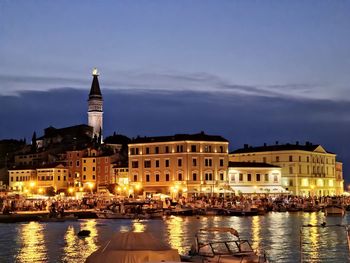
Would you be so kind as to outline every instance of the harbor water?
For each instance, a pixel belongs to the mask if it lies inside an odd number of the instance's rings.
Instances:
[[[280,213],[272,212],[262,216],[245,217],[225,216],[191,216],[187,217],[173,216],[155,220],[118,220],[86,219],[77,221],[55,222],[44,223],[36,222],[9,224],[0,224],[0,262],[84,262],[88,256],[110,238],[116,232],[134,231],[139,232],[147,231],[153,233],[156,237],[166,240],[173,248],[177,248],[181,254],[186,254],[193,242],[195,233],[201,228],[212,227],[232,227],[238,230],[242,238],[250,240],[254,249],[263,248],[267,254],[270,262],[319,262],[349,262],[349,252],[345,228],[339,225],[347,225],[350,221],[350,214],[343,217],[325,217],[322,212],[314,213]],[[82,229],[91,230],[90,237],[78,238],[77,233]],[[319,226],[326,221],[326,227]],[[301,227],[306,224],[309,227]]]

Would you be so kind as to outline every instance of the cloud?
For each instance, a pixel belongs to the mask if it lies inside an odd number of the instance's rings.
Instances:
[[[172,71],[164,72],[147,72],[134,70],[132,71],[120,71],[105,72],[107,74],[100,77],[101,86],[105,89],[118,90],[127,90],[133,92],[160,92],[189,91],[214,93],[221,93],[227,95],[239,95],[269,97],[292,98],[322,98],[322,92],[317,93],[313,92],[320,86],[315,85],[298,83],[267,85],[243,85],[216,75],[203,72],[188,73]],[[0,89],[2,94],[13,95],[17,95],[24,90],[30,90],[45,91],[57,88],[61,86],[71,86],[78,89],[85,89],[90,86],[91,79],[89,76],[85,79],[74,77],[46,76],[22,76],[6,75],[2,74],[0,77]]]

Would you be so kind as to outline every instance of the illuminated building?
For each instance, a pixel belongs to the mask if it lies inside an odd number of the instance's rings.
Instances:
[[[37,174],[37,178],[36,185],[38,189],[42,188],[43,189],[47,188],[52,187],[57,191],[60,190],[64,190],[68,188],[68,169],[67,169],[61,164],[48,164],[43,167],[39,168],[36,169]]]
[[[266,145],[258,147],[250,147],[246,144],[244,148],[233,151],[229,156],[230,161],[241,162],[260,162],[267,163],[281,167],[282,171],[282,186],[292,194],[305,196],[312,195],[322,196],[327,195],[338,195],[343,193],[343,180],[342,176],[336,176],[336,154],[328,152],[320,145],[314,145],[308,141],[305,145],[298,144],[300,143],[280,145],[276,141],[276,145]]]
[[[15,168],[9,170],[9,186],[10,190],[18,192],[23,192],[27,189],[30,189],[32,185],[30,183],[37,180],[36,172],[36,168]]]
[[[202,132],[198,134],[179,134],[172,136],[146,137],[139,137],[133,140],[129,144],[129,179],[130,185],[136,188],[142,188],[145,194],[159,193],[168,194],[173,196],[184,195],[206,195],[223,194],[227,185],[228,147],[229,142],[221,136],[216,136],[208,135]]]
[[[266,194],[281,193],[287,192],[281,185],[281,168],[277,166],[265,163],[251,162],[229,162],[228,173],[228,180],[230,188],[234,190],[235,194],[245,194],[262,193]]]
[[[103,119],[103,100],[98,79],[99,73],[96,68],[92,71],[93,79],[89,95],[88,104],[88,125],[92,127],[93,127],[93,137],[102,139]]]

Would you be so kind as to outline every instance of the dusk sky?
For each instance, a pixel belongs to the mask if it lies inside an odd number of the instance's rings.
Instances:
[[[111,135],[114,131],[131,137],[139,135],[155,136],[205,131],[210,134],[220,134],[231,141],[231,150],[240,148],[246,143],[254,145],[281,143],[310,142],[322,144],[328,150],[338,154],[338,159],[344,161],[345,179],[350,182],[349,168],[350,164],[350,101],[349,97],[350,69],[350,1],[134,1],[24,1],[1,0],[0,6],[0,138],[30,138],[34,130],[40,136],[45,128],[51,125],[58,128],[87,122],[87,99],[92,79],[91,71],[94,66],[101,72],[100,83],[104,99],[104,135]]]

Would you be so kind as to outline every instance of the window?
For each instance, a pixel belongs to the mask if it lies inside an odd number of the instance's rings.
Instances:
[[[159,154],[159,147],[155,147],[155,154]]]
[[[224,147],[222,146],[219,147],[219,152],[222,153],[224,152]]]
[[[302,167],[303,166],[299,165],[299,174],[303,173],[302,172]]]
[[[158,169],[159,165],[159,160],[156,160],[155,163],[155,167],[157,167]]]
[[[211,181],[213,178],[212,177],[212,173],[205,173],[205,180],[206,180],[209,181],[207,180]]]
[[[77,167],[81,164],[80,163],[79,161],[76,161],[76,165]]]
[[[139,153],[139,148],[135,148],[135,154],[138,155]]]
[[[251,181],[251,174],[247,174],[247,181]]]
[[[290,166],[289,169],[289,174],[293,174],[293,167]]]
[[[159,174],[156,174],[156,182],[159,182]]]
[[[86,167],[83,167],[83,171],[86,171]]]
[[[197,150],[196,149],[196,145],[191,145],[191,152],[196,152]]]
[[[144,168],[151,168],[151,161],[149,160],[145,160],[144,163]]]
[[[301,156],[299,156],[299,162],[301,162]]]
[[[207,167],[211,167],[212,165],[212,159],[210,158],[205,158],[205,166]]]
[[[150,153],[150,151],[149,147],[146,147],[146,152],[145,150],[146,154],[148,154]]]
[[[224,159],[220,159],[220,161],[219,162],[221,167],[225,166],[224,165]]]
[[[309,164],[307,167],[307,174],[309,174],[310,173]]]
[[[94,167],[92,167],[92,171],[95,171],[97,169]]]
[[[166,146],[165,149],[165,153],[169,153],[169,146]]]
[[[274,175],[274,181],[275,183],[278,182],[278,176],[276,175]]]
[[[224,174],[222,173],[220,173],[220,180],[223,181],[224,179]]]
[[[293,162],[293,156],[289,156],[289,161],[292,162]]]
[[[138,168],[138,161],[132,161],[132,168]]]
[[[309,156],[307,156],[307,162],[309,162]]]
[[[177,151],[178,152],[183,152],[183,145],[177,145],[177,149],[176,147]]]
[[[279,162],[279,156],[276,156],[276,162]]]
[[[94,175],[92,177],[94,181],[96,178],[96,176]]]
[[[210,145],[206,145],[204,149],[204,152],[208,153],[211,152],[212,149]]]
[[[65,177],[64,175],[63,180],[66,181],[66,176]]]
[[[136,175],[133,176],[133,181],[136,182],[138,181],[138,176]]]
[[[170,175],[168,174],[166,174],[166,181],[169,181],[170,179]]]
[[[96,159],[93,159],[93,163],[97,162],[96,161]]]
[[[261,174],[256,174],[256,181],[260,181],[261,180],[260,175]]]
[[[148,173],[146,176],[146,182],[149,182],[150,181],[150,177]]]
[[[243,181],[243,174],[241,172],[239,175],[239,181]]]
[[[197,160],[198,159],[194,158],[192,160],[192,166],[197,166]]]
[[[263,157],[263,163],[266,163],[266,157]]]
[[[166,159],[168,160],[165,160],[165,167],[169,167],[170,165],[170,160]]]
[[[60,176],[58,176],[58,181],[60,181]]]
[[[178,166],[181,167],[182,165],[182,159],[178,159]]]
[[[83,175],[83,180],[86,180],[86,175]]]
[[[194,172],[192,176],[193,180],[193,181],[197,181],[197,174],[195,173]]]
[[[289,184],[289,186],[293,186],[293,179],[290,179]]]
[[[182,174],[180,172],[178,175],[178,181],[182,181]]]

